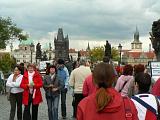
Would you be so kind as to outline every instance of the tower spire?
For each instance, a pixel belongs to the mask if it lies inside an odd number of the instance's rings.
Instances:
[[[138,27],[136,25],[136,30],[134,34],[134,40],[135,42],[139,42],[139,34]]]
[[[90,51],[90,46],[88,41],[88,45],[86,51]]]

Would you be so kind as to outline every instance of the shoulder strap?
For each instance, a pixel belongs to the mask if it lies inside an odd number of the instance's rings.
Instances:
[[[157,116],[157,114],[156,109],[155,109],[150,105],[139,98],[135,96],[133,96],[132,99],[133,99],[139,103],[143,106],[148,110],[149,110],[154,114]]]
[[[128,97],[123,97],[124,106],[125,110],[125,114],[126,120],[132,120],[133,115],[131,109],[130,103]]]
[[[128,81],[125,81],[122,87],[119,91],[120,92],[121,92]]]
[[[160,120],[160,105],[157,97],[155,97],[157,105],[157,109],[158,113],[157,112],[158,116],[157,114],[157,120]]]

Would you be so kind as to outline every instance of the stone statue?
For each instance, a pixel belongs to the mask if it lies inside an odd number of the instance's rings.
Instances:
[[[81,54],[79,50],[78,53],[78,58],[81,58]]]
[[[150,39],[152,43],[152,48],[153,46],[157,59],[157,61],[160,61],[160,18],[158,21],[154,21],[152,25],[152,32],[150,32],[150,37],[151,35]]]
[[[107,41],[106,40],[105,51],[105,55],[104,56],[109,58],[110,60],[111,56],[111,46],[109,42]]]
[[[39,42],[36,46],[36,59],[41,59],[42,54],[41,47],[40,43]]]
[[[48,59],[46,51],[44,51],[42,56],[43,56],[41,60],[43,61],[47,61]]]

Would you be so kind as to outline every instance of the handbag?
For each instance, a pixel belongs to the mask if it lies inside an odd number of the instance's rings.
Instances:
[[[11,88],[9,88],[9,90],[7,94],[7,100],[10,101]]]

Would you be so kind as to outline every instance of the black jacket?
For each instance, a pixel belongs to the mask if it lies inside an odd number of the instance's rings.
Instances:
[[[60,91],[64,85],[63,86],[63,82],[59,79],[58,78],[56,74],[53,78],[52,80],[51,75],[46,75],[45,77],[44,75],[43,82],[43,87],[45,91],[46,97],[56,96],[60,94]],[[53,92],[52,89],[53,88],[58,88],[58,90]],[[51,84],[54,86],[52,88],[48,86]]]

